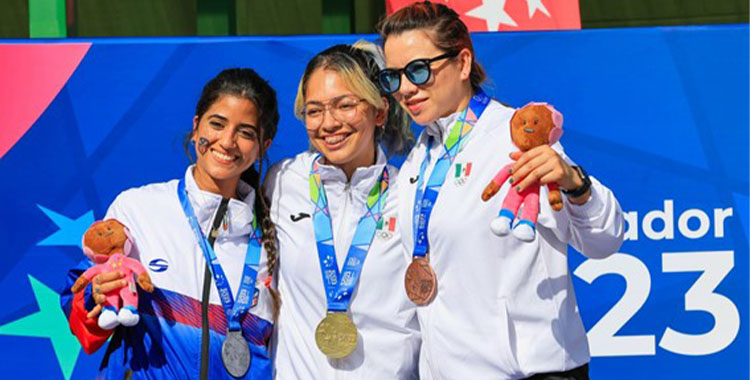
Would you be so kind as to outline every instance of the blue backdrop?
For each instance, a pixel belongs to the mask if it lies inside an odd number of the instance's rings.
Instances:
[[[474,34],[477,54],[490,75],[489,94],[516,107],[533,100],[551,102],[566,115],[563,142],[569,155],[614,190],[628,218],[627,240],[618,254],[596,262],[571,251],[570,266],[592,352],[591,376],[595,379],[748,379],[748,171],[748,25],[728,26]],[[308,58],[327,46],[375,36],[342,36],[86,40],[92,45],[71,77],[37,121],[0,160],[0,245],[1,249],[0,288],[7,297],[0,315],[0,370],[3,378],[92,378],[103,353],[86,356],[70,333],[57,302],[67,268],[81,259],[80,235],[94,219],[100,219],[115,196],[125,188],[181,177],[188,162],[182,150],[202,85],[222,69],[231,66],[253,67],[277,89],[283,118],[271,151],[272,162],[307,148],[305,129],[292,115],[295,89]],[[1,45],[29,43],[25,41],[0,41]]]

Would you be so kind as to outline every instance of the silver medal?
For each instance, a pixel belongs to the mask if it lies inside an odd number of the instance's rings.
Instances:
[[[224,366],[230,375],[236,378],[241,378],[248,372],[251,360],[251,356],[248,344],[242,335],[241,330],[235,331],[228,331],[224,342],[222,345],[222,350],[221,355]]]

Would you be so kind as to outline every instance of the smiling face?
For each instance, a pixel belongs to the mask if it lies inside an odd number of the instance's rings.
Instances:
[[[211,105],[203,115],[194,117],[193,140],[196,146],[197,160],[194,175],[196,181],[201,189],[216,192],[222,188],[234,189],[242,173],[250,167],[258,158],[259,150],[257,139],[258,129],[258,111],[254,103],[247,99],[231,95],[222,95]]]
[[[413,119],[418,124],[425,125],[463,109],[467,106],[472,93],[469,77],[471,70],[471,53],[466,49],[462,49],[457,57],[436,61],[431,64],[431,77],[426,83],[419,85],[414,85],[402,73],[401,80],[401,85],[394,97]],[[388,36],[384,46],[387,68],[401,69],[415,59],[433,58],[446,53],[435,45],[430,38],[427,29],[414,29],[398,34]]]
[[[310,142],[325,158],[328,163],[340,167],[350,177],[356,168],[371,165],[375,158],[375,130],[385,122],[386,110],[377,110],[355,93],[337,71],[320,67],[311,73],[308,79],[304,96],[305,111],[303,116]]]
[[[549,136],[550,132],[554,127],[554,123],[551,111],[545,105],[529,105],[517,110],[511,120],[511,136],[514,143],[521,151],[526,151],[534,147],[549,144]]]
[[[116,253],[123,253],[125,244],[128,238],[124,230],[124,226],[119,221],[112,219],[95,223],[87,230],[84,236],[83,244],[97,255],[111,256]]]

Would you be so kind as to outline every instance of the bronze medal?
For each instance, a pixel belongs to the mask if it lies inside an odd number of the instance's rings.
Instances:
[[[344,312],[329,312],[327,315],[318,325],[315,332],[315,338],[318,348],[328,357],[332,359],[340,359],[346,357],[354,351],[357,345],[358,335],[355,325]]]
[[[405,286],[408,297],[417,305],[421,306],[429,304],[435,297],[437,289],[437,281],[436,276],[429,264],[428,256],[423,257],[414,257],[412,262],[407,269],[405,276]]]

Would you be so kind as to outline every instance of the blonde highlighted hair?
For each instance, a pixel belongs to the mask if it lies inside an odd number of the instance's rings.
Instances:
[[[361,40],[352,45],[335,45],[319,53],[310,60],[300,81],[294,105],[295,114],[299,120],[304,120],[305,98],[309,78],[316,70],[323,69],[336,71],[346,84],[354,93],[376,109],[381,110],[388,109],[388,114],[383,128],[376,128],[375,135],[376,143],[380,143],[388,156],[406,154],[415,142],[410,126],[410,120],[408,116],[391,95],[384,94],[377,84],[377,73],[385,66],[381,48],[373,43]]]

